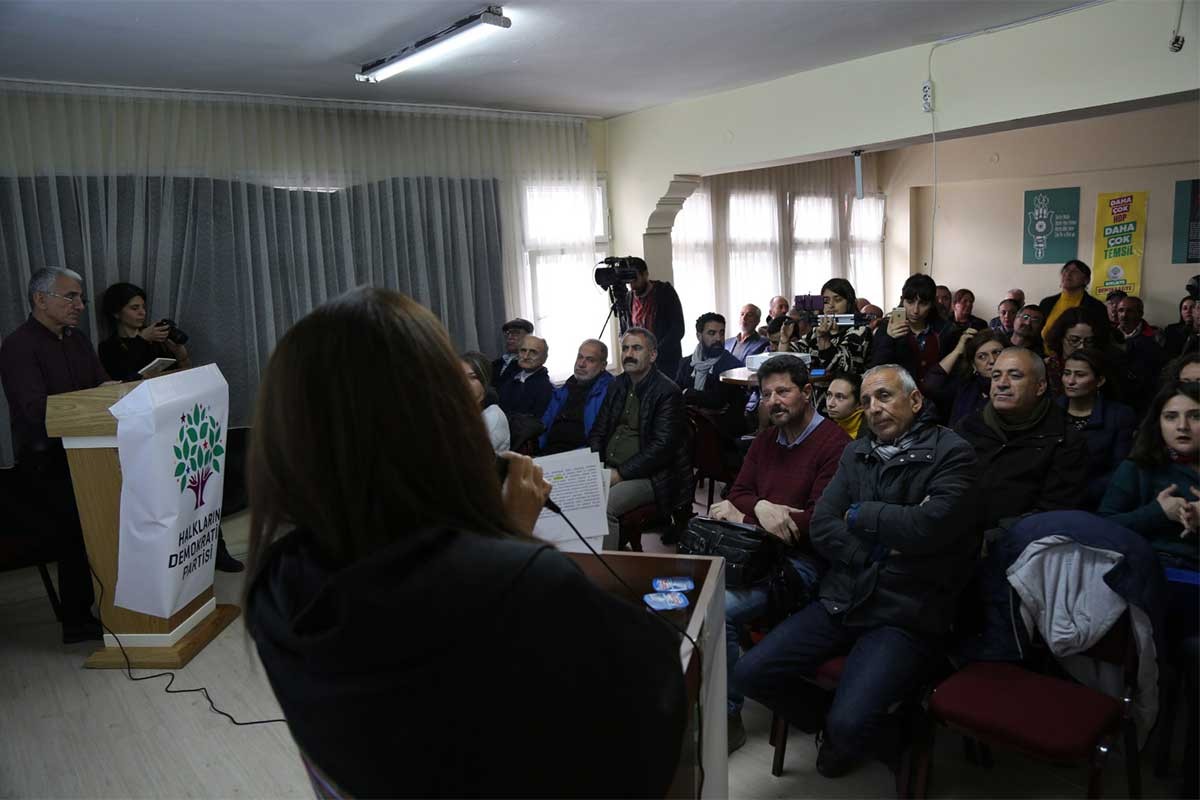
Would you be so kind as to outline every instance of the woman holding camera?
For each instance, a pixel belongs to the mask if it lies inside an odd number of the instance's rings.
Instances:
[[[678,634],[645,608],[598,588],[568,557],[530,535],[551,488],[530,458],[508,453],[503,483],[477,402],[444,328],[427,308],[396,292],[364,287],[320,307],[294,325],[273,352],[260,386],[249,465],[252,577],[247,586],[246,624],[319,796],[362,797],[663,797],[676,770],[687,711]]]
[[[165,319],[147,327],[148,311],[145,291],[134,284],[123,282],[111,285],[104,293],[101,306],[103,318],[110,328],[111,336],[99,344],[99,357],[105,369],[113,379],[127,381],[142,378],[138,372],[157,358],[174,358],[177,362],[173,368],[187,368],[191,366],[188,348],[174,340],[180,339],[173,324]]]
[[[857,315],[855,290],[850,282],[841,278],[835,278],[826,282],[821,289],[823,312],[814,327],[792,345],[792,351],[810,353],[830,373],[835,372],[861,374],[864,370],[871,344],[872,332],[869,326]],[[850,325],[838,325],[838,316],[850,316]]]

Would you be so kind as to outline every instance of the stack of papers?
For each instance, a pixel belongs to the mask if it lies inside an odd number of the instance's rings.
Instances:
[[[544,479],[553,487],[550,497],[559,507],[593,548],[599,552],[608,529],[606,512],[612,471],[602,466],[598,454],[586,448],[533,459],[543,469]],[[554,543],[560,550],[568,552],[588,552],[588,548],[564,520],[554,512],[544,509],[538,519],[533,532],[536,537]]]

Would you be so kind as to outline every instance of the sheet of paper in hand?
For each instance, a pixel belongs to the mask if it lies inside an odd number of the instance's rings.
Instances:
[[[119,542],[118,579],[113,602],[120,607],[160,617],[170,617],[212,584],[218,532],[221,518],[228,411],[228,385],[217,366],[210,365],[145,381],[109,409],[118,421],[117,437],[122,478]]]

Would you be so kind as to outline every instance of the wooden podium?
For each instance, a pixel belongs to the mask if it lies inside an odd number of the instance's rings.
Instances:
[[[686,610],[666,613],[666,618],[677,626],[683,627],[700,648],[699,654],[687,638],[681,637],[680,657],[688,694],[689,715],[676,774],[667,798],[725,798],[729,797],[727,737],[727,696],[724,585],[724,560],[716,557],[602,551],[603,558],[635,592],[629,592],[592,553],[563,553],[579,566],[592,582],[611,593],[643,606],[642,594],[654,592],[651,583],[655,577],[691,577],[696,588],[687,594],[691,604]],[[697,742],[703,746],[697,761]]]
[[[122,482],[116,438],[117,421],[107,409],[135,388],[139,383],[122,383],[47,397],[46,424],[48,436],[62,438],[67,455],[87,553],[94,574],[104,586],[95,585],[102,623],[119,638],[133,668],[181,668],[241,613],[235,605],[217,605],[211,584],[185,607],[167,619],[116,607],[113,602],[118,575],[120,504]],[[125,668],[125,659],[114,637],[105,633],[105,646],[90,655],[84,665],[90,668]]]

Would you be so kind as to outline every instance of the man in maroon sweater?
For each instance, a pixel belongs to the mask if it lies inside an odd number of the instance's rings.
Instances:
[[[825,565],[809,546],[809,524],[816,502],[837,471],[839,460],[850,439],[841,427],[818,414],[812,401],[813,389],[806,366],[799,357],[780,355],[765,362],[758,371],[762,403],[773,426],[756,435],[727,499],[712,506],[708,514],[715,519],[757,525],[785,542],[785,569],[790,568],[792,583],[803,588],[805,594],[817,585]],[[727,674],[731,677],[740,653],[739,642],[742,627],[767,613],[769,605],[768,587],[764,585],[742,590],[726,590]],[[744,697],[731,680],[728,686],[728,740],[730,753],[742,745],[747,739],[740,712]],[[775,610],[790,613],[793,608]]]

